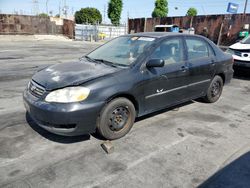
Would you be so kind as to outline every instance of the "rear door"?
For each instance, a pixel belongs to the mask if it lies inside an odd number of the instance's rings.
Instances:
[[[216,59],[215,58],[215,54],[211,46],[204,39],[196,37],[190,37],[185,37],[186,46],[187,58],[187,64],[189,71],[189,89],[188,89],[190,97],[193,98],[201,95],[205,92],[209,85],[211,80],[213,77],[215,73],[215,68],[216,64],[215,63]]]
[[[184,45],[182,37],[177,37],[175,38],[167,39],[160,44],[151,55],[150,59],[163,59],[165,62],[165,67],[146,68],[146,71],[144,73],[144,91],[145,103],[146,112],[151,112],[179,102],[183,100],[187,97],[186,92],[187,92],[188,76],[188,70],[186,66],[186,62],[184,60]]]

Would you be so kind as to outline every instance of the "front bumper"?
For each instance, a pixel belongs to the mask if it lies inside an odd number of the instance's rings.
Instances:
[[[250,68],[250,61],[243,61],[235,59],[234,60],[234,67],[248,68]]]
[[[87,134],[95,132],[96,128],[96,121],[99,114],[101,110],[105,103],[106,102],[84,103],[70,103],[66,104],[52,103],[48,103],[34,96],[26,89],[23,94],[24,104],[27,111],[36,123],[36,124],[50,132],[60,135],[69,136],[74,136]]]

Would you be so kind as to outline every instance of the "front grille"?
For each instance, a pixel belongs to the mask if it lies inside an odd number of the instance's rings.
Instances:
[[[234,52],[234,54],[240,57],[242,57],[242,54],[245,53],[250,53],[250,50],[249,49],[245,49],[244,51],[244,49],[240,50],[236,50],[232,49]]]
[[[75,129],[77,125],[78,124],[53,124],[48,122],[42,121],[38,121],[38,124],[39,122],[42,126],[51,127],[49,128],[64,129]]]
[[[239,56],[240,58],[242,54],[242,52],[241,51],[235,50],[234,51],[235,55]]]
[[[33,81],[32,80],[29,84],[28,89],[30,93],[36,97],[40,98],[43,94],[44,94],[45,90],[43,87],[37,84]]]
[[[243,53],[250,53],[250,49],[240,49],[242,50],[237,50]]]

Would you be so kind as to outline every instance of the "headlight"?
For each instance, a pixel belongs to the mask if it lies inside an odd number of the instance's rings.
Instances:
[[[45,99],[46,102],[51,102],[66,103],[77,102],[85,100],[88,96],[90,92],[90,89],[83,87],[67,87],[67,88],[56,90],[48,94]]]
[[[235,54],[234,50],[233,50],[229,48],[224,52],[234,55]]]

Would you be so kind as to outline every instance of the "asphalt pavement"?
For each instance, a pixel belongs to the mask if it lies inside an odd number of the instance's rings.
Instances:
[[[204,188],[213,187],[250,187],[250,153],[250,76],[240,74],[232,80],[231,84],[225,87],[221,98],[216,104],[208,104],[196,101],[192,101],[180,106],[179,110],[169,109],[138,119],[131,131],[126,137],[112,142],[114,146],[114,153],[107,155],[100,145],[103,141],[92,135],[73,137],[62,137],[47,132],[36,125],[25,112],[22,99],[22,92],[33,74],[41,68],[57,63],[76,61],[83,55],[99,45],[92,43],[69,41],[37,40],[18,40],[14,41],[2,40],[0,44],[0,187],[106,187],[151,187],[187,188],[200,186]]]

